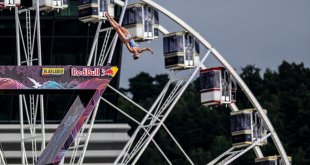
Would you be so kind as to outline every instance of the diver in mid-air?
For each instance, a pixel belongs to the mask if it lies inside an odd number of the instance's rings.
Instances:
[[[132,37],[128,31],[128,30],[121,26],[106,12],[105,11],[105,15],[108,19],[111,25],[116,31],[117,32],[120,39],[126,46],[129,51],[129,52],[133,53],[133,57],[134,59],[138,59],[139,57],[139,53],[141,53],[145,51],[149,51],[153,54],[154,52],[149,48],[139,48],[137,43],[134,41]]]

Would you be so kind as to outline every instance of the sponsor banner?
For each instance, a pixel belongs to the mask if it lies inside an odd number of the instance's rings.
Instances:
[[[94,66],[0,66],[0,89],[97,89],[95,85],[101,81],[98,80],[105,79],[110,79],[115,76],[118,70],[118,67]]]
[[[79,94],[69,109],[63,120],[56,130],[49,142],[38,159],[35,165],[55,164],[59,164],[72,143],[77,136],[86,120],[92,112],[103,93],[113,77],[114,77],[118,70],[117,67],[91,66],[0,66],[0,92],[11,91],[15,91],[15,94],[27,93],[29,90],[33,90],[43,92],[49,91],[51,89],[55,90],[68,89],[80,90],[87,89],[92,89],[94,93],[93,95],[83,95]]]

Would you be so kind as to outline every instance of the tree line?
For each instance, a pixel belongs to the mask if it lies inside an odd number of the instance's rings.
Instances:
[[[293,164],[310,164],[310,103],[310,69],[305,67],[303,63],[297,64],[283,61],[276,70],[266,69],[262,74],[260,68],[250,65],[245,66],[241,71],[240,76],[245,82],[256,97],[264,109],[267,109],[267,114],[279,136],[282,143],[288,155],[292,156]],[[199,87],[200,81],[198,77],[189,86],[176,105],[165,123],[181,145],[191,158],[195,164],[206,164],[231,147],[230,116],[230,110],[227,106],[207,107],[201,105]],[[129,88],[120,90],[126,93],[135,101],[147,109],[151,106],[169,79],[168,74],[160,74],[153,77],[146,73],[142,72],[129,80]],[[165,131],[162,128],[155,137],[156,141],[174,164],[182,165],[189,164]],[[139,164],[157,165],[166,164],[164,159],[154,145],[150,145],[139,160]],[[119,107],[140,121],[146,113],[140,112],[137,108],[123,99],[119,98]],[[237,105],[239,109],[253,108],[252,106],[240,88],[237,92]],[[233,164],[254,164],[255,155],[252,150],[236,160]],[[278,154],[270,137],[266,146],[261,147],[262,151],[265,156],[271,156]],[[137,125],[119,113],[117,122],[128,122],[133,128],[129,133],[133,132]]]

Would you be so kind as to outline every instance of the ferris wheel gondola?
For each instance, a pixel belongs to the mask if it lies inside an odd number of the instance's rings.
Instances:
[[[184,69],[197,67],[200,61],[199,58],[200,49],[199,51],[199,45],[195,38],[189,33],[185,31],[180,31],[182,32],[177,32],[166,34],[165,34],[163,38],[163,42],[165,61],[165,68],[167,69],[171,69],[175,70],[180,69]]]
[[[200,83],[201,103],[204,105],[208,106],[213,105],[217,105],[235,103],[236,101],[236,94],[237,88],[235,80],[232,77],[224,67],[213,67],[215,68],[201,69],[200,72]]]
[[[230,112],[231,128],[232,140],[233,146],[238,147],[242,147],[250,145],[256,140],[263,137],[267,135],[267,130],[261,118],[259,118],[257,111],[254,109],[246,109],[235,112]],[[263,145],[267,144],[267,140],[261,142],[259,145]],[[267,112],[268,111],[264,110],[266,114]]]
[[[158,11],[149,5],[145,4],[147,3],[140,2],[140,3],[129,4],[126,9],[123,22],[122,25],[128,30],[135,41],[139,41],[139,42],[151,40],[158,38],[159,34],[158,25],[159,27],[159,20]]]
[[[115,4],[114,0],[78,0],[79,18],[79,20],[85,23],[88,22],[98,22],[98,21],[106,19],[105,15],[103,14],[106,12],[113,17],[114,17],[114,10]]]

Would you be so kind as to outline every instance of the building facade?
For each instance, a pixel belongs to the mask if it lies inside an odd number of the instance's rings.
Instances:
[[[68,0],[69,7],[63,10],[58,11],[42,12],[40,17],[42,54],[42,61],[43,65],[86,65],[98,23],[84,23],[78,20],[78,4],[77,0]],[[15,24],[14,9],[3,9],[0,13],[0,65],[17,65],[16,40]],[[58,123],[66,113],[63,111],[67,106],[71,104],[73,96],[63,95],[45,95],[45,113],[47,123]],[[19,123],[18,106],[18,96],[0,95],[0,102],[1,106],[0,117],[0,123]],[[114,122],[115,118],[115,111],[110,108],[111,107],[100,106],[101,110],[97,113],[97,122],[106,123]],[[122,43],[117,43],[112,61],[112,65],[121,66]],[[113,103],[117,103],[117,96],[107,90],[103,96]],[[26,18],[24,13],[19,15],[22,29],[25,31]],[[118,89],[119,81],[119,73],[110,84]],[[122,8],[116,7],[115,14],[118,18]],[[30,6],[29,1],[22,2],[22,8]],[[35,11],[31,11],[31,15],[33,15],[31,21],[33,26],[35,19]],[[102,43],[103,37],[102,35],[99,39],[99,43]],[[35,43],[34,55],[36,58],[36,45]],[[21,48],[21,56],[24,57],[23,52]],[[103,26],[110,26],[106,22]],[[25,33],[22,35],[26,38]]]

